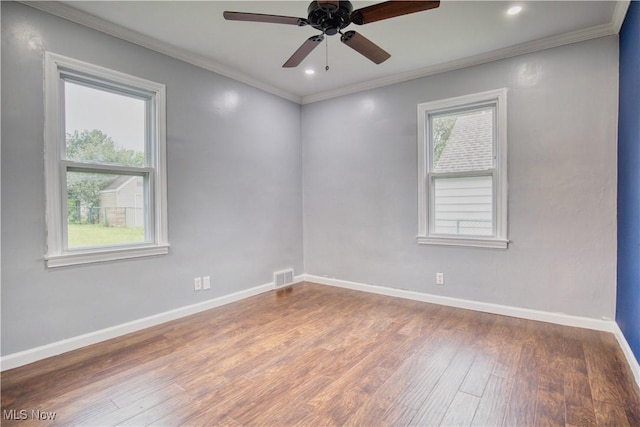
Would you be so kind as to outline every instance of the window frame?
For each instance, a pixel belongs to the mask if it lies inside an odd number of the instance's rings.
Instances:
[[[167,254],[169,249],[167,211],[166,152],[166,89],[165,85],[46,51],[44,63],[45,109],[45,127],[44,131],[45,153],[46,229],[46,252],[44,258],[48,268]],[[148,103],[146,118],[145,165],[140,167],[113,165],[67,160],[64,156],[66,146],[65,123],[64,80],[98,89],[145,99]],[[67,201],[66,176],[68,171],[84,173],[112,173],[120,175],[142,176],[146,180],[145,187],[146,210],[145,215],[145,242],[86,248],[67,249]]]
[[[419,244],[475,247],[505,249],[508,247],[507,226],[508,191],[507,182],[507,88],[493,90],[418,104],[417,109],[418,137],[418,231],[417,240]],[[438,173],[432,171],[433,165],[432,155],[433,151],[430,125],[432,116],[470,111],[483,107],[492,106],[494,110],[494,167],[483,171],[473,171]],[[435,219],[434,208],[434,178],[445,178],[479,176],[488,176],[492,176],[493,236],[479,236],[444,234],[432,233]]]

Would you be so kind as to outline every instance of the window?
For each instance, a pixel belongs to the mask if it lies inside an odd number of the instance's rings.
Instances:
[[[165,114],[165,89],[163,85],[47,52],[45,62],[45,154],[47,225],[47,266],[52,267],[162,254],[168,253],[166,205]]]
[[[507,215],[506,88],[472,95],[425,103],[418,105],[419,199],[419,226],[418,243],[431,244],[501,248],[507,248]]]

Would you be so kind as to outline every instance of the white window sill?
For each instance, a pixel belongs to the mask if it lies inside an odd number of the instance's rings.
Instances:
[[[508,240],[494,239],[470,238],[439,237],[427,236],[417,236],[418,244],[425,245],[438,245],[451,246],[474,247],[500,249],[507,249],[509,241]]]
[[[144,246],[140,246],[125,248],[121,247],[112,249],[104,249],[89,251],[62,253],[62,254],[45,256],[46,264],[49,268],[68,266],[126,259],[151,256],[162,255],[168,254],[169,244],[161,244],[163,245]]]

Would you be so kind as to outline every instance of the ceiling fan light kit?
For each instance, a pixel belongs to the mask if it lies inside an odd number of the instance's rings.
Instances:
[[[350,1],[334,0],[317,0],[310,3],[307,9],[308,17],[303,18],[275,15],[239,12],[225,11],[223,15],[225,19],[240,21],[270,23],[301,26],[310,26],[320,31],[322,34],[312,36],[305,41],[283,65],[284,68],[296,67],[325,39],[325,35],[331,36],[337,34],[341,34],[341,42],[355,50],[376,64],[380,64],[390,58],[390,54],[376,44],[357,32],[352,30],[343,33],[342,30],[351,24],[361,25],[386,19],[436,8],[439,6],[440,1],[387,1],[359,9],[354,11]]]

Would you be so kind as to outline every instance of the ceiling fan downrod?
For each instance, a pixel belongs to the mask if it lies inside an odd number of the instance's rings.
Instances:
[[[423,1],[413,0],[407,1],[393,0],[374,4],[354,11],[350,1],[342,0],[313,0],[307,8],[308,18],[254,13],[225,11],[222,16],[228,20],[273,23],[300,26],[310,26],[322,32],[323,34],[309,37],[283,65],[284,68],[296,67],[325,39],[325,35],[331,36],[340,33],[342,42],[373,62],[379,64],[387,60],[391,55],[380,47],[356,31],[350,30],[343,34],[342,30],[351,24],[361,25],[436,8],[440,5],[440,1]],[[328,56],[328,42],[326,48],[326,63],[325,70],[329,71]]]

